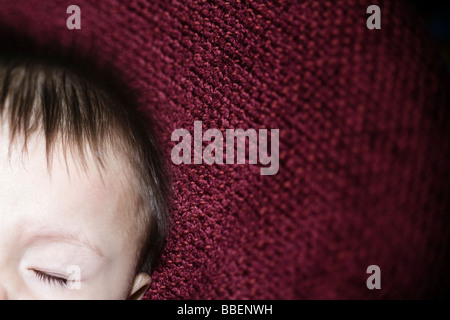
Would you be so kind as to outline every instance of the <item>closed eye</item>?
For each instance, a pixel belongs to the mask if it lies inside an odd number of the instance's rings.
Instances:
[[[52,285],[67,286],[68,282],[68,279],[58,276],[47,273],[39,270],[33,269],[33,271],[38,279],[48,284]]]

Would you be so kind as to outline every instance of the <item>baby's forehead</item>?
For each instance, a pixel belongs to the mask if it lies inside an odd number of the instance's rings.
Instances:
[[[103,156],[103,161],[100,165],[97,158],[88,151],[83,155],[83,160],[77,150],[64,149],[60,143],[56,143],[51,153],[47,153],[45,137],[41,134],[35,134],[27,138],[26,150],[24,150],[23,140],[18,139],[11,143],[7,127],[0,125],[0,224],[11,224],[7,229],[16,234],[17,240],[41,236],[43,232],[49,228],[61,234],[83,234],[89,242],[97,246],[108,255],[120,254],[126,251],[140,250],[142,239],[145,235],[144,223],[138,219],[131,187],[129,169],[122,159],[106,152]]]
[[[7,130],[3,127],[0,131],[0,177],[3,186],[8,186],[10,196],[22,198],[16,201],[46,202],[46,206],[50,209],[59,210],[67,210],[85,205],[100,212],[108,212],[114,215],[117,220],[122,216],[116,212],[130,211],[130,199],[129,195],[130,185],[127,175],[127,165],[119,158],[105,154],[101,164],[88,150],[81,156],[77,150],[66,149],[60,144],[56,143],[51,153],[47,153],[45,138],[38,134],[28,137],[25,149],[19,138],[11,144]]]
[[[60,206],[59,210],[70,212],[89,208],[93,215],[102,216],[104,212],[114,211],[110,218],[121,225],[119,232],[129,229],[133,234],[141,236],[149,255],[145,257],[145,268],[155,262],[163,246],[168,227],[169,215],[168,200],[171,193],[166,165],[157,137],[159,127],[152,120],[152,116],[138,108],[137,101],[122,81],[116,81],[121,76],[113,72],[104,72],[93,67],[83,66],[69,58],[15,56],[0,57],[0,123],[7,123],[10,128],[3,137],[3,165],[1,174],[13,181],[19,177],[28,183],[28,188],[36,192],[21,193],[19,188],[14,188],[15,196],[22,199],[26,196],[49,201],[54,207],[57,202]],[[33,154],[31,138],[38,138],[39,157]],[[5,147],[11,143],[6,137],[10,134],[13,148]],[[151,230],[152,236],[147,236]]]

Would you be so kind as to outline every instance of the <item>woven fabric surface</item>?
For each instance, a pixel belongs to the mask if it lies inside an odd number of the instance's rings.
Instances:
[[[449,285],[450,250],[449,245],[450,206],[449,177],[449,84],[444,64],[413,6],[404,1],[330,1],[182,0],[76,1],[81,10],[81,30],[68,30],[66,9],[72,1],[6,1],[0,0],[0,30],[17,30],[44,46],[72,47],[81,55],[94,55],[99,64],[110,64],[119,70],[130,87],[137,92],[137,99],[165,129],[159,133],[168,160],[174,143],[169,140],[174,129],[185,128],[192,133],[194,120],[202,120],[204,129],[280,129],[280,170],[275,176],[262,176],[258,165],[171,165],[174,183],[173,225],[160,264],[153,274],[153,282],[145,299],[361,299],[443,297]],[[377,3],[382,9],[382,30],[368,30],[366,8]],[[382,273],[382,290],[367,290],[367,266],[379,265]]]

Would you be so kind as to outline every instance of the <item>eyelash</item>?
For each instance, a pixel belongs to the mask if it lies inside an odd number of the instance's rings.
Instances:
[[[56,276],[51,275],[47,273],[43,272],[39,270],[33,270],[38,279],[42,281],[51,285],[67,286],[68,280],[64,278]]]

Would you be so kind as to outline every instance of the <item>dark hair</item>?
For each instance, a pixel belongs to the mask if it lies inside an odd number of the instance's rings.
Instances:
[[[100,166],[104,166],[105,155],[111,151],[126,161],[131,169],[133,190],[136,194],[135,207],[145,225],[147,231],[136,270],[150,273],[156,264],[164,244],[168,227],[169,179],[164,161],[154,131],[156,127],[149,115],[128,104],[122,96],[118,94],[117,88],[108,87],[109,79],[103,78],[96,72],[84,72],[79,66],[52,58],[4,55],[0,57],[0,123],[8,123],[11,143],[19,136],[23,137],[25,150],[28,137],[36,133],[43,133],[45,137],[48,167],[51,168],[51,155],[57,143],[61,144],[64,151],[77,151],[81,160],[85,165],[86,152],[90,151]]]

